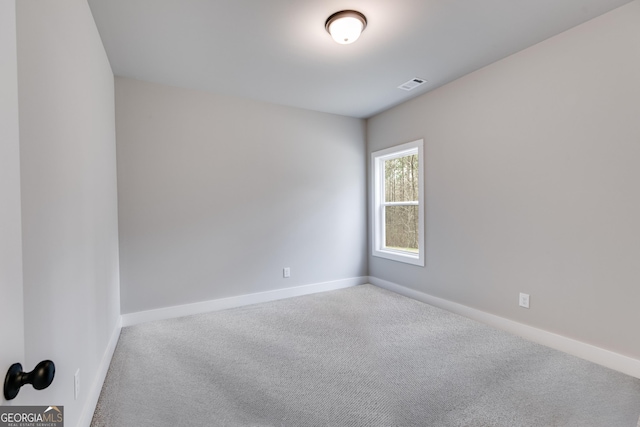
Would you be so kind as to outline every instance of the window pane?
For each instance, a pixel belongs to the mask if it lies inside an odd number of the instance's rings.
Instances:
[[[394,249],[418,253],[418,219],[419,211],[418,206],[414,205],[408,206],[385,206],[385,248]]]
[[[418,154],[406,156],[384,161],[385,175],[385,180],[384,184],[385,194],[385,202],[393,202],[418,201],[418,192],[419,186],[418,177],[419,173],[418,158]]]

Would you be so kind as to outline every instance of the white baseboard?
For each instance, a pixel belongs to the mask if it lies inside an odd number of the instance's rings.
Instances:
[[[122,326],[124,327],[146,322],[180,317],[238,307],[254,304],[321,292],[340,289],[364,284],[368,282],[369,276],[358,277],[307,285],[249,294],[195,303],[150,310],[122,315]]]
[[[77,425],[79,427],[89,427],[91,423],[100,395],[115,349],[119,339],[122,326],[121,317],[119,317],[108,344],[100,363],[94,380],[84,405],[80,419]]]
[[[382,288],[478,321],[522,337],[529,340],[564,352],[640,379],[640,360],[636,359],[560,335],[520,323],[450,301],[433,296],[398,284],[370,276],[369,283]]]

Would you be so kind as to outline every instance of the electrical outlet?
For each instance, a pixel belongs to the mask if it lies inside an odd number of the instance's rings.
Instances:
[[[283,270],[283,277],[285,278],[289,278],[291,275],[291,271],[289,267],[285,267]]]
[[[529,294],[521,293],[519,295],[519,305],[520,307],[529,308],[529,302],[530,298]]]
[[[74,399],[77,400],[79,395],[80,387],[80,369],[78,368],[74,376]]]

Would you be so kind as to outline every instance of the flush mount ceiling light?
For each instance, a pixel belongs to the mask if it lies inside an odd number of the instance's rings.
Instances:
[[[362,13],[352,10],[344,10],[335,13],[328,18],[325,24],[325,28],[335,41],[340,44],[349,44],[355,42],[359,37],[362,31],[366,28],[367,24],[366,18]]]

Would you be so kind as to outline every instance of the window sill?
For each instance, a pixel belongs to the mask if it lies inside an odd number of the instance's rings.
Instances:
[[[425,265],[423,256],[420,256],[423,254],[414,254],[407,252],[402,251],[386,250],[380,250],[374,249],[372,253],[373,256],[414,265],[423,266]]]

